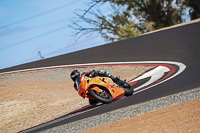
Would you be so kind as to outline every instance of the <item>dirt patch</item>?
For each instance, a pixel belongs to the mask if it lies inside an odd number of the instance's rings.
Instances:
[[[7,132],[11,133],[20,131],[57,118],[82,107],[88,105],[88,100],[81,98],[73,88],[73,83],[69,76],[72,70],[76,68],[61,68],[63,69],[46,70],[42,70],[29,72],[25,72],[12,74],[0,75],[0,123],[0,132]],[[94,67],[78,68],[81,72],[88,71],[93,69],[98,70],[108,70],[112,75],[121,77],[121,79],[126,79],[128,81],[136,77],[145,71],[150,69],[154,66],[111,66],[109,67]]]
[[[138,133],[187,133],[191,132],[192,133],[199,133],[200,129],[200,99],[196,99],[198,100],[195,100],[168,107],[152,112],[140,115],[130,118],[119,121],[104,125],[99,126],[96,128],[86,130],[81,132],[82,133],[93,133],[91,132],[100,133],[104,132],[107,133],[129,133],[131,132]]]

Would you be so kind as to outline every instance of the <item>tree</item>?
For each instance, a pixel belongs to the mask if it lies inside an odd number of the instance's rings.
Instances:
[[[77,32],[78,30],[77,35],[83,35],[95,32],[99,32],[105,39],[112,41],[125,39],[137,36],[142,33],[162,28],[181,23],[185,21],[183,18],[186,8],[190,7],[190,14],[191,18],[195,18],[199,17],[200,5],[198,0],[90,0],[88,7],[88,9],[83,11],[85,13],[81,14],[75,14],[79,17],[79,21],[75,20],[73,22],[73,26],[70,27],[74,28]],[[101,12],[100,7],[105,4],[109,4],[111,9],[111,14],[106,15]],[[89,24],[89,27],[85,25],[81,25],[84,23]]]
[[[77,31],[79,31],[75,34],[81,36],[92,33],[97,31],[98,32],[106,39],[110,41],[120,40],[128,38],[137,36],[141,34],[141,31],[140,33],[139,28],[134,22],[131,15],[125,12],[122,12],[120,8],[122,7],[120,6],[115,6],[112,2],[110,7],[112,11],[112,14],[107,15],[103,15],[97,5],[100,4],[100,5],[104,4],[104,0],[103,2],[99,1],[92,1],[94,2],[90,3],[90,7],[86,10],[83,11],[85,12],[81,15],[76,13],[76,14],[78,17],[78,19],[74,19],[72,23],[74,24],[69,26],[71,27]],[[85,23],[86,23],[90,25],[90,27],[87,27],[82,24]]]
[[[193,20],[199,18],[200,18],[200,0],[185,0],[185,3],[184,4],[189,8],[189,12],[191,20]]]
[[[158,29],[176,24],[183,22],[182,18],[180,17],[183,15],[183,11],[185,8],[186,7],[182,4],[182,0],[138,0],[115,0],[111,0],[118,5],[122,5],[127,7],[126,10],[131,12],[132,14],[130,15],[134,15],[140,21],[139,25],[140,25],[142,31],[144,32],[153,30]]]

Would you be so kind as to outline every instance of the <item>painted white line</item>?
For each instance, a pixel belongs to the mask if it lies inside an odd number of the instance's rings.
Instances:
[[[171,70],[168,68],[163,66],[159,66],[154,69],[148,72],[137,78],[132,81],[130,82],[132,82],[146,78],[151,77],[149,81],[140,86],[136,88],[134,88],[134,91],[136,91],[155,82],[156,81],[157,81],[162,77],[164,76],[165,72],[169,72]]]
[[[67,68],[71,67],[75,67],[86,66],[84,67],[91,66],[108,65],[112,65],[112,64],[117,65],[134,64],[132,65],[137,64],[142,64],[140,65],[145,64],[170,64],[177,65],[179,68],[178,72],[177,72],[173,75],[162,81],[151,86],[136,92],[137,93],[141,92],[142,91],[146,90],[152,87],[167,81],[168,80],[173,78],[178,75],[184,71],[186,67],[183,63],[170,61],[139,61],[137,62],[112,62],[98,63],[94,63],[80,64],[64,65],[56,66],[44,67],[28,69],[13,71],[0,73],[0,75],[7,74],[23,72],[32,71],[41,70],[50,69]],[[153,77],[155,78],[151,79],[151,83],[152,82],[157,79],[156,78],[156,77],[160,77],[162,75],[158,74],[159,75],[155,74],[152,74],[154,75]],[[158,68],[161,69],[163,72],[162,73],[168,70],[162,67]],[[139,88],[135,89],[138,90]],[[139,87],[141,88],[143,87]]]
[[[136,92],[137,93],[138,93],[142,91],[146,90],[152,87],[167,81],[170,79],[171,79],[178,75],[184,71],[186,67],[183,63],[170,61],[140,61],[136,62],[112,62],[98,63],[94,63],[80,64],[64,65],[56,66],[44,67],[28,69],[13,71],[0,73],[0,75],[7,74],[22,72],[31,71],[39,70],[52,69],[64,68],[75,67],[86,66],[84,67],[91,66],[108,65],[112,65],[112,64],[117,65],[134,64],[132,65],[137,64],[142,64],[140,65],[145,64],[170,64],[177,65],[179,68],[178,72],[177,72],[171,76],[164,80],[151,86]],[[159,74],[154,75],[152,80],[151,78],[151,82],[152,82],[157,79],[156,78],[156,77],[160,77],[161,75]],[[162,67],[158,68],[161,69],[163,75],[163,72],[167,71],[167,69],[165,69]],[[135,89],[137,90],[140,88]]]
[[[174,64],[180,66],[178,67],[182,66],[185,69],[186,66],[183,64],[179,62],[167,61],[139,61],[137,62],[111,62],[99,63],[95,63],[79,64],[64,65],[54,66],[45,67],[35,68],[27,69],[12,71],[0,73],[0,75],[14,73],[22,72],[33,71],[38,70],[53,69],[63,68],[74,67],[84,66],[88,67],[86,66],[101,65],[106,65],[119,64],[117,65],[124,64]]]
[[[14,73],[30,71],[41,70],[50,69],[67,68],[71,67],[75,67],[86,66],[84,67],[90,66],[107,65],[112,65],[112,64],[117,65],[134,64],[132,65],[137,64],[142,64],[140,65],[145,64],[171,64],[175,65],[179,67],[179,69],[176,73],[164,80],[160,82],[146,88],[138,91],[134,93],[138,93],[140,92],[148,89],[162,83],[167,81],[175,77],[181,73],[186,69],[186,67],[183,63],[171,61],[139,61],[137,62],[112,62],[98,63],[94,63],[80,64],[64,65],[56,66],[44,67],[28,69],[13,71],[8,72],[0,73],[0,75]],[[156,76],[152,76],[155,78],[150,81],[153,82],[156,78],[158,76],[154,75]],[[163,68],[162,67],[163,71],[162,69],[163,72],[168,71]],[[159,78],[162,75],[158,75]],[[138,87],[137,90],[139,89]]]
[[[170,64],[174,64],[178,66],[179,68],[179,69],[176,73],[169,77],[160,82],[157,83],[153,85],[138,91],[133,94],[135,94],[139,93],[148,89],[155,86],[165,82],[175,77],[181,73],[186,69],[186,67],[183,63],[175,62],[170,62]]]

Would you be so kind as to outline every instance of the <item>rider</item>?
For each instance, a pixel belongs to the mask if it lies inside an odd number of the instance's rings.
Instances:
[[[87,77],[92,78],[96,76],[108,77],[112,79],[114,83],[115,81],[116,85],[120,79],[119,78],[119,77],[112,76],[108,71],[103,71],[101,70],[97,71],[93,70],[88,72],[83,72],[81,75],[79,70],[73,70],[71,73],[70,78],[71,76],[71,78],[74,82],[74,87],[77,91],[77,88],[76,79],[82,75],[85,74],[85,76],[89,76]]]
[[[79,70],[73,70],[71,73],[70,78],[71,76],[71,78],[74,82],[74,87],[76,90],[77,92],[78,85],[76,85],[80,83],[80,76],[84,74],[90,78],[92,78],[96,76],[108,77],[112,79],[114,83],[115,81],[116,85],[120,79],[119,78],[119,77],[112,76],[108,71],[103,71],[101,70],[97,71],[93,70],[88,72],[83,72],[81,75]],[[96,105],[98,102],[95,100],[89,99],[90,106],[91,105]]]
[[[74,89],[75,87],[76,91],[79,91],[77,90],[81,81],[81,75],[84,75],[85,73],[85,76],[89,76],[87,77],[92,78],[96,76],[107,77],[111,78],[113,81],[115,83],[120,86],[121,84],[121,86],[125,86],[126,89],[127,86],[131,86],[130,85],[126,83],[126,80],[122,81],[119,77],[112,76],[108,71],[100,71],[102,70],[97,71],[93,70],[88,72],[84,72],[81,74],[79,70],[73,70],[71,73],[70,78],[71,76],[71,78],[74,82]],[[95,105],[99,102],[98,101],[90,99],[89,100],[90,105]],[[127,96],[133,93],[133,89],[132,92],[128,91],[129,92],[125,92],[125,93]]]

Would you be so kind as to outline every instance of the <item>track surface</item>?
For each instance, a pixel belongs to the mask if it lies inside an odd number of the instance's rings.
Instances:
[[[187,66],[183,73],[172,79],[164,83],[158,85],[141,93],[138,93],[132,96],[119,100],[107,105],[100,106],[97,108],[81,114],[77,115],[73,117],[67,118],[57,122],[31,131],[32,132],[36,132],[59,126],[68,123],[103,113],[147,101],[161,97],[180,92],[196,88],[200,86],[200,73],[199,75],[200,67],[200,37],[199,33],[200,29],[200,22],[195,23],[179,27],[150,34],[109,44],[72,53],[56,57],[22,65],[2,70],[0,72],[2,72],[18,70],[41,67],[62,65],[77,64],[91,63],[112,62],[139,61],[170,61],[181,62]]]

